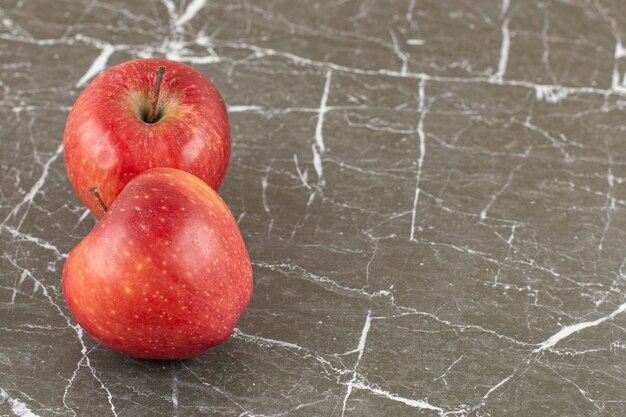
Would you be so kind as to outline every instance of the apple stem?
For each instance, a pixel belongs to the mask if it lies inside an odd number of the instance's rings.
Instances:
[[[104,213],[106,213],[108,209],[107,208],[102,198],[99,193],[98,188],[94,186],[89,189],[89,191],[96,200],[100,208],[103,212]]]
[[[156,74],[155,78],[154,89],[152,97],[151,106],[147,118],[147,123],[152,123],[156,122],[158,112],[157,112],[159,100],[160,89],[163,77],[165,70],[165,66],[159,66],[156,70]]]

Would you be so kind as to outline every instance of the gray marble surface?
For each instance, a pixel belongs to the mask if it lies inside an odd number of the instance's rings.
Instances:
[[[39,416],[626,416],[626,3],[620,0],[499,1],[246,1],[164,0],[160,1],[0,0],[0,415]],[[233,148],[230,168],[220,191],[238,219],[254,265],[255,295],[228,342],[193,360],[169,363],[137,360],[111,352],[86,335],[67,312],[59,281],[65,256],[96,224],[73,192],[64,172],[61,143],[66,115],[83,87],[104,68],[135,57],[165,56],[195,65],[217,84],[230,108]]]

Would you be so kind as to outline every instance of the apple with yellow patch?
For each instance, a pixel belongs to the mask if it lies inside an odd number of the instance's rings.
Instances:
[[[64,134],[64,160],[69,179],[80,198],[99,219],[105,213],[92,197],[89,190],[96,186],[105,205],[109,207],[129,181],[140,173],[150,168],[163,167],[177,168],[192,173],[217,190],[226,172],[230,155],[230,135],[227,111],[223,100],[215,85],[197,70],[184,64],[164,59],[136,59],[114,66],[93,80],[79,96],[68,117]]]

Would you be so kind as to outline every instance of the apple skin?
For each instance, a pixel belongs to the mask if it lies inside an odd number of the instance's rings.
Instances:
[[[79,96],[68,117],[64,134],[64,160],[69,179],[80,198],[99,219],[104,214],[88,191],[92,187],[97,187],[106,206],[110,206],[128,182],[138,174],[150,168],[161,167],[177,168],[192,173],[217,191],[226,172],[230,155],[230,134],[227,110],[219,91],[202,73],[184,64],[163,59],[137,59],[114,66],[94,79]],[[156,68],[164,65],[165,71],[159,96],[160,119],[153,124],[144,121],[150,105],[154,87]]]
[[[140,358],[157,359],[181,359],[196,356],[227,339],[252,295],[253,280],[250,259],[237,224],[228,207],[217,193],[197,177],[183,171],[170,168],[156,168],[144,172],[131,180],[93,230],[71,251],[64,265],[62,281],[65,299],[72,315],[88,334],[112,350]]]

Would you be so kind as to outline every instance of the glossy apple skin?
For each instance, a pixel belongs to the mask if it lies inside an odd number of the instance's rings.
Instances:
[[[226,172],[230,155],[230,135],[227,111],[223,100],[216,87],[200,72],[184,64],[162,59],[137,59],[114,66],[93,80],[79,96],[68,117],[64,134],[64,159],[68,176],[79,197],[99,219],[104,214],[88,191],[92,187],[97,187],[106,206],[110,206],[128,182],[138,174],[148,169],[158,167],[173,167],[192,173],[217,190]],[[143,121],[141,114],[149,108],[153,91],[156,68],[162,65],[166,68],[161,87],[160,99],[161,119],[151,124]]]
[[[195,356],[227,339],[251,297],[253,284],[251,263],[237,224],[229,209],[218,194],[197,177],[179,170],[168,168],[157,168],[142,172],[130,182],[92,231],[71,251],[64,265],[62,282],[65,299],[73,316],[86,332],[104,345],[118,352],[141,358],[158,359],[181,359]]]

